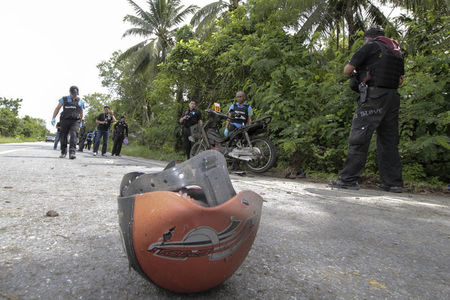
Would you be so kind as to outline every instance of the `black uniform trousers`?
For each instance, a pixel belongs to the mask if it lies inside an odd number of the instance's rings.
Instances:
[[[348,156],[345,162],[344,167],[340,175],[340,179],[344,182],[354,182],[358,180],[363,172],[366,161],[372,135],[376,130],[377,136],[377,154],[378,166],[382,183],[388,186],[403,186],[402,174],[400,158],[398,150],[399,137],[398,128],[398,120],[400,101],[400,97],[396,89],[390,89],[369,87],[367,101],[361,104],[358,99],[358,106],[354,114],[349,141]]]
[[[188,127],[183,126],[182,131],[184,145],[186,154],[188,160],[190,157],[190,152],[192,145],[190,139],[189,141],[189,137],[191,134],[190,128]]]
[[[114,142],[112,150],[112,155],[120,155],[121,150],[123,141],[125,137],[124,135],[115,135],[114,138]]]
[[[86,135],[84,135],[80,136],[80,137],[78,145],[79,149],[77,149],[81,152],[82,152],[84,148],[84,144],[86,140]]]
[[[69,153],[74,154],[75,154],[77,142],[77,133],[80,125],[80,121],[79,120],[69,119],[62,119],[60,120],[61,130],[61,142],[60,147],[62,155],[67,153],[67,148],[68,138],[70,137]]]

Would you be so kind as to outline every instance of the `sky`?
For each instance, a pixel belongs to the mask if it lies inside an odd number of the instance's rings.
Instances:
[[[23,99],[19,113],[20,118],[26,115],[45,120],[48,130],[55,132],[55,128],[50,123],[53,112],[60,98],[69,94],[70,85],[79,86],[80,96],[95,93],[108,93],[101,85],[97,64],[110,58],[115,50],[125,50],[141,41],[140,37],[122,37],[123,33],[132,25],[122,22],[125,15],[135,13],[127,0],[0,0],[0,97],[11,99]],[[215,0],[182,0],[184,6],[194,4],[201,7]],[[147,8],[145,0],[135,0],[143,8]]]

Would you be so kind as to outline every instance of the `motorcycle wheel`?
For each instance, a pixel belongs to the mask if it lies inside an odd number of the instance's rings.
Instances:
[[[207,144],[203,141],[201,140],[193,144],[190,151],[190,157],[193,157],[197,155],[201,152],[209,149]]]
[[[260,150],[260,154],[257,158],[250,161],[246,162],[247,167],[253,172],[258,173],[262,173],[268,170],[275,164],[276,160],[276,149],[274,144],[269,138],[265,137],[256,137],[251,140],[252,146],[257,148]]]

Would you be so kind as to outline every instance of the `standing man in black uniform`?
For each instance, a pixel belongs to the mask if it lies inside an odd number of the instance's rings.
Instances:
[[[95,135],[95,131],[91,132],[88,132],[87,135],[87,145],[86,145],[88,150],[92,149],[91,148],[91,144],[93,143]]]
[[[87,137],[86,136],[86,125],[84,121],[81,121],[79,132],[79,137],[78,150],[79,152],[83,152],[84,147],[84,143],[85,143]]]
[[[191,127],[197,124],[201,127],[203,125],[201,112],[196,109],[197,105],[197,100],[191,100],[189,104],[189,108],[183,114],[179,121],[180,124],[183,124],[182,135],[183,133],[183,138],[186,154],[188,160],[190,158],[191,142],[188,137],[191,135]]]
[[[121,149],[123,141],[124,141],[125,137],[128,137],[128,125],[125,120],[125,116],[120,116],[120,121],[115,123],[114,128],[114,133],[113,137],[114,143],[112,151],[112,156],[117,155],[115,156],[120,156]]]
[[[79,89],[75,86],[71,86],[69,91],[71,95],[62,97],[59,102],[54,111],[51,123],[55,125],[56,120],[55,119],[61,107],[64,107],[60,117],[61,133],[60,131],[61,139],[60,147],[61,149],[61,153],[60,158],[66,157],[67,151],[67,141],[70,136],[69,155],[70,160],[76,158],[75,154],[77,141],[77,133],[80,125],[80,121],[83,117],[83,111],[85,108],[84,101],[78,97],[79,93]]]
[[[351,75],[355,70],[359,77],[359,95],[357,108],[354,114],[349,141],[348,156],[338,180],[331,182],[330,187],[358,190],[359,186],[358,181],[363,171],[365,165],[370,142],[373,132],[377,131],[377,156],[380,175],[382,183],[376,188],[387,191],[401,193],[403,184],[400,158],[398,150],[399,137],[398,128],[398,120],[400,101],[400,96],[397,91],[398,86],[403,82],[404,68],[404,60],[398,43],[384,36],[384,31],[378,28],[371,28],[364,33],[365,44],[353,56],[344,69],[344,74]]]
[[[57,122],[56,124],[56,128],[57,130],[55,139],[54,144],[54,150],[57,150],[57,146],[60,141],[60,132],[61,128],[60,126],[60,122]]]

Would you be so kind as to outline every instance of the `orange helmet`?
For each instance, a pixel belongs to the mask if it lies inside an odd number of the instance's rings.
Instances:
[[[161,172],[152,174],[134,172],[125,175],[122,181],[118,200],[119,208],[118,212],[122,238],[130,266],[143,276],[158,285],[171,291],[186,293],[203,291],[218,285],[232,275],[245,259],[254,241],[259,225],[262,206],[262,197],[251,191],[243,191],[237,194],[234,190],[229,177],[224,156],[218,151],[208,150],[178,165],[170,164]]]

